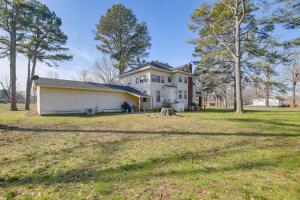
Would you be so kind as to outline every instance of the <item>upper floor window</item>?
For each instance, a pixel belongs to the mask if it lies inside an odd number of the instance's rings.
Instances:
[[[139,82],[139,77],[136,77],[136,84],[140,83]]]
[[[141,76],[140,79],[140,83],[143,83],[144,81],[144,76]]]
[[[187,99],[188,94],[187,91],[184,91],[184,99]]]
[[[161,76],[161,83],[165,83],[165,77],[163,76]]]
[[[172,82],[172,78],[170,77],[168,77],[168,82],[171,83]]]
[[[156,77],[153,73],[151,76],[151,82],[155,82],[156,78]]]
[[[186,77],[184,77],[184,83],[187,83],[188,82],[188,78]]]
[[[182,82],[182,76],[178,76],[178,81],[181,82]]]
[[[143,76],[145,77],[144,80],[144,82],[149,82],[149,78],[148,75]]]
[[[158,82],[160,82],[160,76],[157,76],[156,74],[156,82],[160,83]]]
[[[179,90],[179,99],[182,99],[182,90]]]

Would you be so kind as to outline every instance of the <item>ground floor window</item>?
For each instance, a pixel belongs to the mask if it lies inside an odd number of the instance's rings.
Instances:
[[[187,91],[184,91],[184,99],[187,99],[188,93],[187,95]]]
[[[182,90],[179,90],[179,99],[182,99]]]
[[[160,102],[160,91],[158,89],[156,92],[156,102]]]

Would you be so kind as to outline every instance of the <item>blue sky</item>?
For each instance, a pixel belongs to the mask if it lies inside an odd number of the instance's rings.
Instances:
[[[108,8],[117,3],[122,3],[127,7],[132,9],[139,21],[144,21],[147,23],[152,45],[149,58],[146,60],[157,60],[168,63],[173,66],[185,64],[194,60],[192,56],[193,50],[193,46],[187,43],[188,40],[194,37],[194,33],[190,31],[187,27],[190,22],[190,16],[195,8],[196,8],[204,1],[194,0],[185,1],[181,0],[89,0],[84,1],[80,0],[42,0],[50,9],[56,12],[57,16],[61,17],[63,23],[62,27],[63,31],[67,34],[69,39],[67,45],[70,49],[70,52],[74,57],[73,61],[67,62],[60,62],[58,68],[50,68],[40,63],[38,65],[37,74],[43,76],[47,75],[51,71],[59,74],[59,78],[71,79],[75,77],[78,72],[82,69],[86,69],[93,65],[96,59],[100,59],[104,56],[95,47],[98,42],[94,40],[94,36],[95,26],[98,22],[101,16],[105,14]],[[19,89],[24,88],[26,77],[26,59],[18,55],[17,62],[17,79]],[[5,59],[0,59],[0,81],[9,75],[8,61]],[[279,37],[290,38],[297,34],[298,29],[288,33],[279,31]]]
[[[42,64],[38,64],[37,74],[44,76],[50,72],[54,72],[58,73],[60,78],[72,79],[79,70],[92,66],[96,59],[100,59],[104,56],[95,47],[98,41],[94,41],[94,36],[95,26],[99,20],[113,4],[122,3],[127,7],[132,9],[138,20],[146,22],[150,33],[152,46],[150,50],[150,55],[146,60],[157,60],[168,63],[173,66],[185,64],[192,61],[193,46],[186,42],[192,38],[194,34],[187,27],[190,22],[190,16],[194,9],[202,2],[198,0],[184,1],[180,0],[165,1],[157,0],[92,0],[83,1],[79,0],[41,0],[61,18],[63,23],[62,28],[64,32],[68,35],[68,42],[66,46],[70,48],[70,52],[74,57],[73,61],[67,62],[60,62],[58,68],[51,69]],[[24,88],[26,77],[24,76],[26,72],[26,59],[19,55],[17,62],[18,89]],[[0,70],[5,72],[0,74],[0,79],[3,79],[9,75],[8,65],[8,61],[2,59],[0,62]]]

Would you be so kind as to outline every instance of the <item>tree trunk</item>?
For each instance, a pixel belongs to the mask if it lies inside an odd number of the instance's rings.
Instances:
[[[227,98],[227,94],[226,87],[225,85],[224,94],[224,105],[226,109],[228,107]]]
[[[17,111],[17,107],[16,90],[16,35],[15,18],[12,23],[12,28],[10,36],[11,41],[10,48],[10,81],[11,89],[10,93],[11,111]]]
[[[236,20],[235,33],[235,64],[236,88],[236,112],[239,113],[243,113],[242,93],[241,80],[241,75],[240,56],[240,29],[239,16],[236,16],[235,22]]]
[[[234,95],[233,100],[234,111],[238,110],[237,109],[237,108],[236,104],[237,106],[236,101],[236,79],[234,75],[234,89],[233,87],[234,91]]]
[[[269,83],[268,81],[265,85],[265,106],[268,107],[269,107],[269,90],[270,88]]]
[[[30,98],[31,94],[30,96],[31,92],[31,71],[30,67],[31,63],[31,59],[29,58],[28,57],[27,76],[26,90],[25,105],[25,110],[30,110]]]
[[[30,99],[31,95],[32,83],[32,78],[35,74],[36,63],[37,59],[36,56],[34,56],[33,61],[32,67],[29,79],[27,79],[26,95],[26,103],[25,108],[26,110],[30,110]]]
[[[292,93],[292,98],[291,107],[296,107],[296,83],[293,84]]]

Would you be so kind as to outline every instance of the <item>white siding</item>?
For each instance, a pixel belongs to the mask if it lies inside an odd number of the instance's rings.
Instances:
[[[188,78],[188,75],[179,72],[173,73],[159,71],[157,70],[149,69],[144,71],[135,73],[121,78],[123,84],[130,86],[142,92],[146,91],[146,94],[152,96],[153,100],[153,108],[160,108],[165,98],[170,99],[171,99],[171,102],[179,102],[184,105],[185,108],[189,107],[188,106],[188,98],[184,100],[184,91],[188,91],[188,83],[185,83],[183,79]],[[153,82],[151,80],[151,75],[156,75],[165,77],[165,83],[161,83]],[[147,83],[140,83],[136,84],[136,77],[140,77],[141,76],[147,76],[149,80]],[[161,94],[160,102],[156,102],[156,91],[159,90]],[[195,100],[196,92],[195,87],[193,87],[193,101]],[[165,87],[164,86],[164,85],[168,85],[175,86],[175,90]],[[182,97],[183,98],[179,99],[179,90],[183,91],[182,92]],[[172,77],[172,81],[170,84],[168,81],[168,77]],[[183,77],[182,78],[182,82],[178,82],[179,76]]]
[[[71,89],[48,88],[42,87],[37,88],[38,93],[37,97],[38,97],[37,103],[38,107],[38,112],[41,114],[69,113],[81,113],[85,112],[86,108],[97,108],[97,112],[102,112],[121,111],[121,106],[125,101],[132,105],[137,105],[138,98],[128,94],[120,92],[100,91],[94,91]]]

